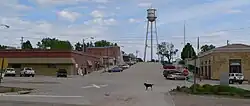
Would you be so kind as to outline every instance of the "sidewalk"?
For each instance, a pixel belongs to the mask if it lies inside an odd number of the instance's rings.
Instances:
[[[106,68],[103,68],[97,71],[94,71],[84,76],[86,76],[93,75],[105,73],[108,71],[105,72]],[[111,69],[117,66],[115,65],[111,66],[109,66],[109,69]],[[108,70],[108,69],[107,68],[107,70]]]

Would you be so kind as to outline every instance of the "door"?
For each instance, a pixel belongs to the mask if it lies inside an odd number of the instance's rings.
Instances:
[[[229,73],[242,73],[241,64],[241,60],[239,59],[235,60],[237,59],[231,59],[229,63]]]

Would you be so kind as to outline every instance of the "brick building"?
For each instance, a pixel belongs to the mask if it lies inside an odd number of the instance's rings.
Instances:
[[[216,48],[206,52],[199,54],[198,57],[196,66],[199,67],[199,71],[198,71],[200,75],[207,79],[219,79],[221,74],[221,73],[225,72],[232,73],[243,73],[246,79],[250,79],[250,47],[249,45],[241,44],[230,44],[230,45],[219,47]],[[194,63],[193,61],[191,62],[191,61],[188,63]]]
[[[15,49],[17,50],[13,50],[9,49],[11,50],[1,50],[0,53],[0,57],[3,58],[3,57],[7,59],[9,64],[8,67],[16,68],[17,72],[18,72],[24,67],[33,67],[36,72],[36,74],[41,75],[55,75],[57,70],[61,68],[65,69],[69,72],[68,73],[72,75],[76,75],[79,68],[81,68],[85,69],[90,72],[96,69],[97,65],[97,64],[101,62],[101,58],[97,56],[91,55],[85,53],[74,51],[69,51],[49,50],[21,50]]]
[[[119,46],[111,46],[107,47],[90,47],[86,48],[86,53],[100,56],[103,58],[103,62],[104,64],[108,61],[106,60],[109,59],[109,62],[112,64],[118,64],[122,62],[122,56],[121,51]]]

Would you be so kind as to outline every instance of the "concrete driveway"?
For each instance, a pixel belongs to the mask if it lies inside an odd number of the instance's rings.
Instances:
[[[34,103],[39,103],[44,102],[54,104],[70,104],[83,105],[106,106],[151,106],[155,105],[160,106],[173,106],[172,97],[166,93],[177,85],[183,85],[187,84],[183,81],[176,81],[166,80],[162,75],[161,64],[155,63],[139,63],[120,73],[106,73],[94,72],[89,75],[85,76],[71,76],[68,78],[62,78],[39,76],[33,77],[27,77],[5,78],[3,85],[8,86],[22,87],[31,88],[37,89],[30,94],[22,96],[13,94],[5,95],[0,95],[0,100],[5,101],[18,101]],[[146,91],[143,84],[145,81],[155,84],[152,91]],[[17,104],[14,106],[23,106]]]

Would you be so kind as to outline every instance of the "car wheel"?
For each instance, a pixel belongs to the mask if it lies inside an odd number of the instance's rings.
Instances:
[[[243,82],[244,81],[239,81],[239,84],[242,84]]]
[[[17,76],[15,75],[14,73],[13,77]]]
[[[233,80],[229,80],[229,84],[233,84],[234,83]]]
[[[22,77],[22,74],[20,74],[20,77]]]
[[[33,78],[35,75],[32,75]]]

